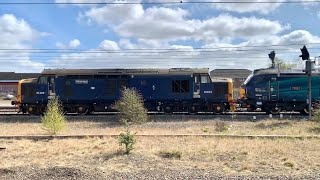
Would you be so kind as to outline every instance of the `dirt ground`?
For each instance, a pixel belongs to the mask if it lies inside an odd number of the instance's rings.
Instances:
[[[269,179],[273,177],[277,179],[304,178],[316,179],[320,177],[320,155],[319,151],[320,147],[319,140],[313,139],[306,140],[282,139],[242,139],[195,137],[138,137],[132,154],[128,155],[123,154],[116,138],[94,138],[78,139],[34,141],[30,140],[1,140],[0,144],[4,149],[0,150],[0,179],[28,178],[36,170],[44,179],[73,179],[71,177],[89,179],[163,179],[167,178],[188,179],[210,179],[219,177],[226,178],[256,178]]]
[[[301,135],[299,136],[308,135],[320,135],[320,123],[312,121],[290,120],[263,120],[255,122],[249,121],[207,120],[193,119],[194,120],[180,121],[171,121],[167,122],[155,121],[150,122],[140,125],[133,125],[131,130],[139,135],[146,135],[189,134],[220,134],[243,135]],[[118,123],[114,121],[77,120],[77,117],[72,117],[72,120],[68,121],[66,129],[59,133],[61,135],[92,135],[96,134],[109,135],[118,135],[125,129]],[[13,119],[16,117],[2,117],[2,120],[0,117],[0,135],[44,135],[48,133],[41,127],[40,118],[34,121],[20,119],[17,121]],[[12,120],[7,120],[9,118]]]
[[[0,140],[0,179],[222,179],[290,179],[294,178],[303,179],[320,179],[320,139],[261,139],[204,137],[193,136],[185,137],[144,137],[138,136],[132,154],[124,155],[116,137],[73,139],[66,139],[60,140],[56,139],[35,141],[31,140]],[[297,135],[319,135],[320,124],[312,121],[276,120],[268,120],[255,122],[245,121],[241,122],[235,121],[223,121],[222,125],[219,121],[201,120],[194,120],[185,122],[150,122],[132,127],[132,132],[139,134],[234,134],[242,135],[255,134],[263,135],[272,134]],[[83,120],[77,121],[73,120],[68,122],[66,129],[59,134],[65,135],[86,134],[118,134],[123,131],[123,127],[115,122],[87,121]],[[33,135],[46,134],[39,122],[30,121],[24,122],[6,122],[1,119],[0,128],[0,135]]]

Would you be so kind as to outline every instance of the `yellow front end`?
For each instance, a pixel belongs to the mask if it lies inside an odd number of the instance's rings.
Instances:
[[[22,89],[21,87],[22,83],[27,79],[23,79],[18,82],[17,93],[16,100],[11,102],[12,105],[15,105],[19,107],[20,108],[22,100],[22,96],[21,91],[22,93],[21,89]]]
[[[23,79],[18,82],[17,93],[16,100],[11,102],[12,106],[13,105],[19,106],[18,107],[21,111],[23,100],[24,100],[22,89],[22,84],[29,83],[30,83],[36,80],[35,78],[31,78],[29,79]]]
[[[234,98],[233,100],[233,92],[234,90],[233,83],[232,79],[229,79],[228,77],[228,102],[233,102]]]
[[[246,97],[246,93],[245,89],[241,86],[239,89],[240,99],[245,99]]]

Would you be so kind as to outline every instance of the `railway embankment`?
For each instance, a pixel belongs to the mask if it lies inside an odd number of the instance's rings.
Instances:
[[[183,115],[171,116],[159,115],[151,117],[151,121],[140,125],[133,125],[131,131],[136,133],[136,142],[131,155],[124,155],[120,149],[117,138],[118,134],[123,131],[123,127],[117,123],[115,116],[68,116],[67,128],[56,137],[48,137],[42,128],[39,116],[18,116],[0,117],[0,136],[22,136],[18,138],[0,138],[0,179],[121,179],[257,179],[320,179],[319,169],[320,165],[320,145],[318,137],[320,133],[320,123],[298,119],[269,119],[243,120],[220,118],[225,116],[193,116]],[[38,136],[44,138],[25,138]]]

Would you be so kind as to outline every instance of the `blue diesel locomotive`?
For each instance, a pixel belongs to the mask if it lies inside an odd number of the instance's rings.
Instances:
[[[260,69],[254,70],[252,74],[247,78],[243,85],[242,90],[240,90],[241,95],[242,99],[240,100],[243,107],[247,107],[249,110],[253,111],[259,108],[263,111],[274,114],[278,114],[281,110],[290,111],[298,111],[304,113],[308,113],[307,92],[308,82],[306,73],[301,70],[281,70],[273,68],[267,69]],[[311,90],[312,94],[312,106],[316,106],[320,99],[320,73],[312,73],[312,86]]]
[[[146,108],[150,111],[156,111],[168,113],[177,112],[188,112],[192,113],[203,112],[208,112],[221,113],[229,109],[229,103],[232,99],[233,85],[231,79],[221,79],[211,78],[208,73],[208,69],[171,68],[173,69],[45,69],[38,79],[26,79],[19,82],[18,89],[17,100],[12,103],[16,104],[23,113],[36,114],[40,114],[44,112],[49,99],[56,96],[61,100],[65,112],[83,114],[87,114],[91,112],[98,112],[113,111],[112,106],[114,102],[120,98],[120,94],[122,87],[126,87],[135,88],[144,98]]]

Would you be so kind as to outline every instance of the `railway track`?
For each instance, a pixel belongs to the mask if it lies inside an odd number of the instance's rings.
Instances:
[[[14,106],[0,106],[0,116],[18,116],[27,115],[29,114],[24,114],[18,111],[18,108]],[[200,112],[196,114],[189,114],[186,112],[181,112],[170,114],[166,114],[162,112],[149,112],[148,114],[153,116],[158,115],[186,115],[193,116],[208,115],[217,116],[216,114],[212,113],[204,112]],[[238,111],[236,112],[226,112],[222,114],[219,114],[219,116],[222,115],[250,115],[254,116],[255,115],[266,115],[266,113],[264,112],[259,111],[253,112]],[[95,112],[86,116],[90,116],[94,115],[97,116],[101,115],[103,116],[114,115],[118,113],[116,112]],[[299,115],[299,112],[281,112],[282,115],[272,115],[275,116],[296,115]],[[79,114],[73,113],[68,113],[67,116],[76,116]]]
[[[148,115],[153,116],[159,116],[163,115],[170,116],[182,115],[191,116],[229,116],[236,115],[234,116],[240,115],[249,116],[262,115],[266,115],[271,117],[282,116],[293,115],[297,115],[304,116],[297,112],[281,112],[280,114],[276,115],[271,115],[267,114],[264,112],[228,112],[220,114],[208,113],[201,112],[196,114],[190,114],[186,112],[182,112],[169,114],[163,113],[153,112],[149,112]],[[24,114],[15,109],[1,109],[0,112],[0,116],[5,115],[15,115],[20,116],[18,115],[31,116],[38,116],[36,115],[28,114]],[[81,115],[74,113],[68,113],[65,115],[70,116],[101,116],[116,115],[119,113],[115,112],[93,112],[95,113],[85,115]]]
[[[238,135],[216,134],[159,134],[137,134],[134,136],[139,137],[144,137],[149,138],[160,137],[164,138],[177,137],[197,137],[218,138],[248,138],[252,139],[256,138],[275,139],[320,139],[320,135],[303,135],[305,136],[297,135]],[[102,138],[117,137],[120,135],[118,134],[111,134],[107,135],[99,134],[85,134],[83,135],[58,135],[54,136],[50,135],[16,135],[4,136],[0,136],[0,139],[21,139],[38,140],[42,140],[61,139],[75,139],[96,138]]]
[[[265,114],[239,114],[235,115],[227,114],[222,115],[204,114],[195,115],[179,114],[168,115],[164,114],[149,114],[150,121],[157,122],[178,122],[195,121],[193,120],[200,121],[204,120],[215,121],[258,121],[268,119],[270,119],[269,115]],[[69,122],[89,121],[96,122],[111,122],[118,123],[118,118],[116,114],[93,114],[85,116],[73,115],[67,115],[66,117]],[[37,115],[12,114],[11,114],[0,114],[0,123],[17,122],[21,123],[26,122],[35,122],[37,123],[41,121],[41,116]],[[303,121],[304,120],[308,120],[308,117],[303,115],[297,114],[283,114],[282,116],[278,115],[271,118],[276,119],[299,120]]]

